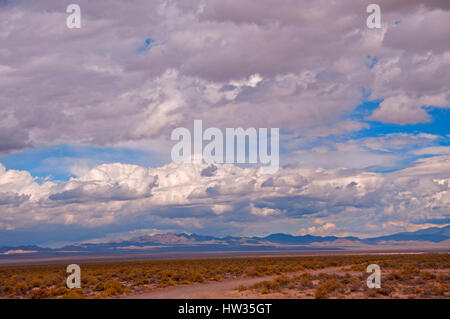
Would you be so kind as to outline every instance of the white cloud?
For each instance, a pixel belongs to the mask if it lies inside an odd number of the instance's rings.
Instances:
[[[215,204],[217,205],[212,205],[211,208],[214,213],[218,215],[222,214],[228,211],[230,211],[234,208],[230,205],[223,205]]]
[[[280,211],[278,210],[266,207],[261,208],[255,207],[252,203],[251,206],[250,210],[252,214],[257,215],[264,216],[275,215],[279,215],[280,213]]]
[[[296,234],[299,235],[308,235],[306,234],[315,235],[327,235],[331,233],[336,230],[337,226],[333,223],[327,222],[322,225],[318,226],[313,226],[299,230]]]
[[[448,226],[449,224],[434,224],[430,223],[418,224],[413,224],[406,222],[399,221],[395,222],[394,221],[390,221],[390,222],[383,223],[382,226],[384,229],[388,229],[388,231],[393,232],[412,232],[416,231],[433,227],[436,227],[440,228]]]
[[[448,146],[436,146],[434,147],[428,147],[420,149],[414,151],[414,154],[419,155],[450,155],[450,147]]]
[[[258,224],[278,222],[289,228],[296,224],[313,223],[307,231],[321,233],[362,232],[383,232],[389,228],[375,229],[372,225],[406,222],[412,225],[424,224],[424,220],[448,218],[450,203],[450,185],[448,179],[450,168],[450,159],[445,155],[420,160],[409,167],[392,173],[373,173],[355,170],[333,169],[284,168],[272,176],[261,175],[256,168],[240,168],[229,164],[217,165],[217,172],[212,176],[205,176],[201,174],[208,164],[171,164],[156,168],[146,168],[133,165],[115,164],[106,164],[93,168],[83,175],[59,184],[50,183],[36,184],[28,172],[0,169],[0,190],[8,189],[9,202],[3,204],[0,213],[0,222],[3,229],[10,229],[48,223],[94,227],[132,223],[140,220],[159,229],[197,230],[210,231],[216,228],[231,231],[242,231],[251,225],[256,229]]]
[[[14,152],[32,144],[47,143],[82,143],[94,145],[111,145],[163,140],[168,141],[172,128],[191,124],[193,118],[208,120],[211,127],[280,127],[308,136],[324,136],[361,129],[365,124],[343,119],[343,115],[352,110],[361,102],[361,86],[371,90],[371,99],[385,99],[371,117],[376,120],[403,124],[421,122],[429,118],[422,105],[449,107],[448,87],[450,70],[448,7],[444,1],[412,1],[395,4],[382,0],[384,30],[368,30],[365,25],[365,5],[348,0],[328,6],[309,1],[288,1],[281,5],[273,0],[266,0],[244,5],[239,1],[191,1],[184,3],[165,1],[137,1],[131,6],[125,3],[116,3],[110,6],[97,2],[81,0],[79,4],[83,9],[83,27],[75,33],[65,27],[66,14],[56,0],[48,0],[37,3],[21,1],[14,4],[2,3],[0,12],[1,72],[9,75],[0,79],[1,105],[0,153]],[[370,71],[366,66],[368,55],[379,59]],[[143,50],[147,38],[151,38],[158,44]],[[400,15],[402,23],[393,25]]]
[[[421,122],[426,122],[430,120],[430,116],[421,106],[450,107],[449,101],[446,94],[442,94],[431,96],[424,96],[420,98],[412,98],[402,95],[393,96],[385,99],[380,105],[372,114],[368,119],[384,122],[402,124],[413,124]]]

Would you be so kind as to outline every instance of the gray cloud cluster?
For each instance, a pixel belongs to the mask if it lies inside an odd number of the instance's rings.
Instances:
[[[1,124],[0,153],[13,152],[35,143],[81,143],[105,145],[160,138],[167,140],[173,127],[190,125],[193,118],[207,120],[211,126],[278,127],[293,130],[302,134],[339,134],[347,129],[356,130],[363,124],[342,122],[342,116],[361,102],[361,88],[370,88],[374,99],[383,98],[385,102],[369,117],[374,120],[404,124],[426,121],[428,116],[421,106],[449,107],[450,58],[449,53],[450,16],[448,1],[378,1],[382,9],[383,29],[371,30],[366,27],[366,2],[344,1],[333,3],[313,1],[287,1],[282,4],[269,0],[247,3],[240,1],[162,1],[104,2],[80,1],[83,23],[80,30],[70,30],[65,26],[66,12],[60,1],[21,1],[0,3],[0,86]],[[380,61],[370,69],[366,67],[368,54]]]
[[[6,230],[48,223],[89,227],[97,227],[132,224],[138,221],[153,228],[197,231],[202,230],[243,233],[260,231],[269,225],[294,227],[293,231],[300,232],[305,229],[305,225],[320,225],[323,218],[334,225],[323,230],[345,233],[345,228],[352,223],[360,224],[356,233],[385,233],[398,228],[398,223],[402,223],[400,230],[414,229],[428,220],[446,219],[450,205],[450,157],[438,156],[420,160],[411,167],[391,173],[371,173],[353,169],[282,169],[273,176],[264,175],[254,168],[239,168],[229,164],[210,166],[206,164],[169,164],[162,167],[149,169],[133,165],[119,164],[104,164],[90,170],[83,175],[61,184],[49,182],[37,184],[27,172],[1,169],[0,178],[0,203],[2,210],[0,217],[0,228]],[[10,189],[9,195],[4,195],[4,189]]]

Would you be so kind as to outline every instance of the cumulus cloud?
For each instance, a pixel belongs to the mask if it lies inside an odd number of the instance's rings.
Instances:
[[[412,124],[430,121],[430,116],[423,108],[423,106],[445,107],[449,106],[447,95],[442,94],[437,96],[425,96],[421,98],[415,99],[405,96],[395,96],[387,98],[380,104],[379,108],[375,110],[369,118],[370,119],[388,123],[407,124]]]
[[[266,207],[259,208],[254,206],[252,203],[250,206],[250,211],[252,214],[264,216],[273,215],[278,215],[280,212],[278,210]]]
[[[341,123],[343,115],[361,102],[361,87],[371,88],[371,98],[385,100],[370,118],[379,121],[404,124],[425,121],[430,118],[421,106],[449,107],[448,87],[450,62],[448,36],[450,31],[448,6],[445,1],[401,1],[394,5],[389,1],[378,2],[383,9],[383,30],[368,30],[365,24],[367,4],[344,1],[326,6],[314,1],[289,1],[282,4],[272,0],[244,4],[239,1],[136,1],[131,5],[119,2],[108,4],[81,0],[83,27],[78,30],[68,30],[64,23],[67,15],[58,1],[46,0],[35,4],[28,1],[2,2],[0,14],[0,39],[3,48],[0,52],[0,78],[1,129],[0,148],[1,153],[14,152],[36,143],[85,143],[99,145],[123,143],[161,137],[168,141],[170,129],[192,123],[193,118],[208,120],[212,126],[279,127],[313,135],[322,134],[330,127],[350,130],[359,130],[362,124]],[[367,55],[376,56],[378,61],[371,70],[366,67]],[[145,50],[140,50],[150,37],[155,44]]]
[[[390,222],[383,223],[382,226],[383,228],[396,229],[400,232],[403,231],[412,232],[433,227],[445,227],[449,225],[450,225],[450,224],[444,224],[440,225],[428,223],[420,224],[413,224],[406,222],[399,221],[395,222],[394,221],[390,221]]]
[[[20,180],[9,180],[3,177],[12,174],[30,176],[27,172],[4,171],[0,176],[0,189],[7,186],[16,191],[5,198],[15,207],[0,212],[0,224],[11,229],[31,224],[50,223],[90,227],[139,222],[161,229],[219,231],[245,233],[250,223],[255,227],[272,223],[288,226],[297,225],[299,232],[328,233],[339,232],[355,223],[362,225],[356,232],[383,233],[391,229],[397,229],[396,223],[423,224],[424,220],[447,218],[450,205],[450,159],[446,155],[419,160],[410,167],[391,173],[371,173],[359,170],[329,169],[285,168],[269,178],[254,168],[240,168],[229,164],[217,165],[215,175],[202,174],[209,164],[170,164],[157,168],[145,168],[133,165],[115,164],[104,164],[89,171],[84,175],[59,184],[45,184],[24,188]],[[12,221],[9,217],[14,211],[15,217]],[[308,222],[312,225],[302,230]]]
[[[334,168],[338,167],[352,169],[393,169],[403,166],[405,162],[409,162],[422,155],[442,155],[446,154],[446,146],[438,146],[442,143],[448,143],[448,138],[444,136],[425,133],[391,133],[372,137],[363,137],[356,139],[339,140],[333,139],[312,139],[308,137],[297,139],[296,143],[289,143],[286,148],[291,149],[291,154],[286,155],[283,159],[285,163],[292,165],[296,164],[303,167],[330,168]]]
[[[333,223],[328,222],[318,226],[313,226],[303,229],[296,233],[299,235],[304,235],[308,234],[313,235],[324,235],[336,229],[336,225]]]
[[[132,165],[124,165],[116,162],[116,164],[102,165],[95,168],[78,178],[70,180],[59,187],[55,187],[54,191],[49,197],[50,200],[59,201],[76,202],[85,201],[122,201],[136,199],[151,196],[151,189],[157,185],[158,181],[157,176],[149,175],[149,171],[144,168]]]
[[[0,205],[12,205],[17,206],[28,200],[31,197],[28,195],[21,195],[13,193],[0,193]]]
[[[0,162],[0,193],[4,194],[3,196],[7,197],[5,194],[10,194],[7,196],[12,196],[11,199],[18,195],[18,198],[34,200],[36,201],[49,195],[51,189],[55,184],[51,182],[47,182],[41,185],[36,182],[35,178],[32,177],[30,173],[26,171],[10,170],[6,170],[4,166]]]

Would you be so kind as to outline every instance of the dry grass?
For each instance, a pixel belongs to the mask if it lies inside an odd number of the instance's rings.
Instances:
[[[0,298],[113,298],[128,294],[150,291],[156,288],[244,277],[258,277],[276,275],[275,279],[262,282],[250,287],[239,286],[238,291],[252,290],[264,295],[275,292],[305,292],[307,296],[319,298],[341,298],[352,296],[375,298],[396,297],[449,298],[449,287],[450,258],[449,254],[419,254],[411,255],[331,256],[273,257],[171,260],[147,261],[129,261],[80,263],[82,283],[82,289],[70,290],[66,288],[66,279],[68,275],[65,271],[66,264],[15,266],[0,266]],[[368,264],[379,264],[382,270],[382,289],[366,289],[365,280],[368,275],[364,272]],[[336,275],[319,271],[332,268],[340,270]]]

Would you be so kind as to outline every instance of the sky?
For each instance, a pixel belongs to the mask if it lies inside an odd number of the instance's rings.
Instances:
[[[368,29],[366,6],[374,1],[261,0],[257,1],[224,0],[100,1],[74,0],[81,8],[81,29],[69,29],[66,24],[68,2],[53,0],[27,1],[0,0],[0,245],[32,244],[53,246],[82,241],[124,239],[139,235],[171,232],[229,236],[261,236],[277,233],[370,237],[448,225],[450,221],[450,8],[449,0],[376,0],[381,9],[381,28]],[[274,174],[262,174],[256,165],[173,163],[170,154],[175,142],[170,139],[173,129],[180,127],[192,128],[194,120],[203,120],[203,127],[232,128],[280,128],[280,169]]]

